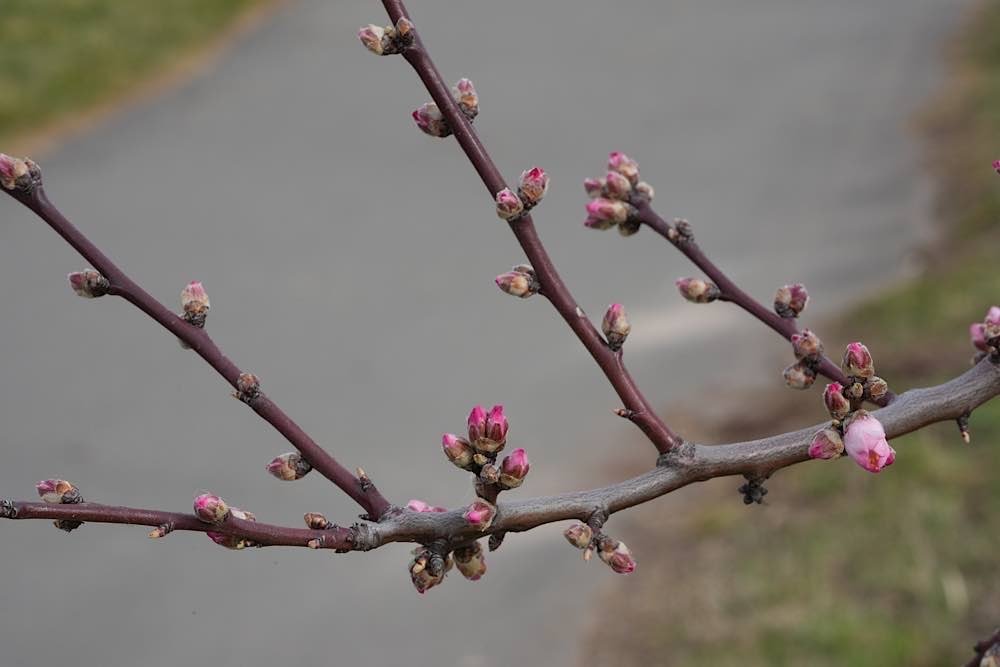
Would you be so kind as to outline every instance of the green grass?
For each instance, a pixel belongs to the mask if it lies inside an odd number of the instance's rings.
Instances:
[[[0,143],[85,109],[123,92],[192,47],[202,44],[230,22],[239,12],[260,2],[253,0],[5,0],[0,7],[0,123]]]

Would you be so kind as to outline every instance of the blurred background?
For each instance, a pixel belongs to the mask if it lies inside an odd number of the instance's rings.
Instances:
[[[651,466],[654,452],[613,410],[620,404],[586,353],[542,299],[519,301],[497,291],[492,277],[524,259],[456,145],[420,134],[408,114],[429,97],[401,58],[374,58],[357,43],[356,29],[385,17],[379,2],[4,0],[0,15],[0,150],[39,158],[51,198],[137,281],[169,305],[189,280],[203,280],[213,300],[208,330],[234,361],[261,377],[264,390],[348,467],[363,466],[389,498],[459,507],[472,499],[471,484],[439,454],[440,433],[460,430],[473,404],[506,404],[511,442],[531,455],[532,475],[512,496],[543,495],[611,482]],[[614,301],[625,303],[634,325],[625,356],[639,384],[685,436],[707,442],[739,439],[823,420],[819,391],[785,392],[779,372],[792,358],[786,344],[732,307],[688,305],[677,296],[672,280],[695,273],[679,254],[644,231],[631,239],[584,229],[582,178],[602,175],[608,151],[621,149],[639,160],[661,215],[688,217],[703,248],[743,286],[766,303],[780,284],[804,281],[813,297],[806,318],[836,355],[847,340],[864,339],[896,391],[959,373],[971,357],[965,328],[998,299],[994,257],[1000,196],[989,164],[1000,123],[1000,9],[968,0],[681,0],[602,3],[413,0],[409,10],[446,79],[473,78],[482,99],[476,127],[509,180],[536,163],[554,179],[535,220],[570,289],[593,317]],[[581,560],[554,525],[508,538],[479,583],[453,576],[423,597],[408,582],[406,545],[344,555],[272,548],[232,553],[193,533],[149,541],[141,528],[87,525],[69,536],[43,521],[0,525],[0,663],[5,667],[139,665],[556,665],[684,664],[939,665],[965,660],[968,646],[1000,619],[995,553],[1000,501],[992,444],[1000,433],[1000,410],[992,406],[973,415],[971,447],[948,424],[902,440],[896,465],[876,478],[848,464],[805,465],[775,475],[766,505],[745,508],[731,478],[697,486],[611,519],[608,531],[631,544],[640,568],[630,578]],[[277,482],[263,468],[289,445],[237,401],[213,371],[123,301],[76,299],[64,274],[84,267],[77,255],[26,210],[0,201],[0,342],[0,495],[30,499],[36,479],[64,476],[93,501],[187,511],[193,494],[209,489],[269,522],[297,525],[306,510],[349,524],[359,510],[317,474],[294,484]]]

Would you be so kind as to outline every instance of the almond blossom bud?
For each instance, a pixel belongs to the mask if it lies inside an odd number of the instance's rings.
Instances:
[[[589,525],[581,523],[576,523],[565,529],[564,536],[570,544],[580,549],[585,549],[589,547],[593,537],[593,531]]]
[[[868,396],[872,401],[877,401],[884,397],[888,391],[888,385],[885,380],[876,376],[872,376],[866,384]]]
[[[300,479],[310,472],[312,468],[311,464],[297,452],[287,452],[273,459],[267,466],[267,471],[277,478],[286,481],[292,481]]]
[[[206,523],[217,524],[222,523],[230,516],[231,510],[227,505],[220,497],[213,494],[206,493],[198,495],[194,501],[194,512],[197,518]]]
[[[995,160],[992,162],[992,166],[997,173],[1000,173],[1000,160]]]
[[[521,298],[526,298],[535,294],[540,290],[540,283],[538,282],[533,269],[528,265],[519,265],[514,267],[511,271],[497,276],[494,281],[502,291],[508,294]]]
[[[530,467],[529,461],[524,448],[517,448],[504,458],[501,465],[499,480],[500,485],[506,489],[512,489],[520,486],[529,471]]]
[[[777,290],[774,300],[774,309],[777,314],[783,318],[789,319],[798,317],[805,308],[808,303],[809,297],[806,288],[801,284],[792,284],[783,286]]]
[[[985,352],[989,351],[989,346],[985,334],[985,324],[981,322],[979,323],[974,323],[970,325],[970,337],[972,345],[977,349]]]
[[[430,505],[425,502],[421,500],[415,499],[411,499],[407,504],[407,509],[416,512],[428,512]]]
[[[42,501],[48,504],[77,504],[84,501],[77,487],[68,481],[60,479],[49,479],[40,481],[36,485],[36,490]]]
[[[846,348],[842,364],[844,370],[849,376],[867,378],[874,376],[874,366],[872,357],[867,347],[860,342],[851,342]]]
[[[487,530],[492,523],[496,515],[497,509],[492,503],[480,498],[469,505],[463,516],[470,525],[481,532]]]
[[[385,38],[385,29],[372,23],[359,29],[358,34],[358,38],[368,50],[377,55],[384,55],[385,50],[385,46],[383,42]]]
[[[467,78],[461,78],[452,89],[452,97],[458,104],[464,115],[471,121],[478,115],[479,109],[479,101],[477,93],[471,80]]]
[[[480,451],[500,451],[505,443],[509,425],[502,405],[494,405],[488,414],[485,426],[485,432],[486,438],[498,445],[496,448],[483,447],[479,447]]]
[[[237,380],[236,387],[237,391],[233,395],[238,399],[244,402],[248,403],[260,396],[260,381],[254,374],[244,372],[239,375]]]
[[[605,229],[616,224],[625,222],[629,216],[629,205],[622,201],[604,198],[595,198],[586,205],[588,216],[585,225],[596,228]]]
[[[790,337],[794,353],[797,359],[814,359],[823,353],[823,346],[821,340],[812,332],[807,328],[800,333],[794,334]]]
[[[834,382],[827,384],[824,393],[824,402],[827,409],[832,417],[837,420],[841,420],[849,414],[851,407],[850,401],[844,396],[843,387],[839,382]]]
[[[512,191],[508,188],[505,188],[496,194],[496,212],[499,217],[509,222],[521,217],[524,211],[524,206],[520,198]]]
[[[608,308],[602,320],[602,330],[608,342],[609,347],[613,350],[617,351],[621,348],[630,332],[631,326],[624,308],[621,304],[611,304]]]
[[[474,452],[467,440],[453,434],[447,433],[442,436],[442,448],[448,460],[458,467],[463,469],[467,469],[472,465]]]
[[[309,512],[304,514],[304,521],[307,527],[314,530],[325,530],[331,527],[331,524],[323,514],[314,512]]]
[[[539,167],[534,167],[521,173],[518,194],[526,206],[533,206],[540,202],[546,193],[549,185],[549,177],[544,170]]]
[[[110,288],[110,282],[100,273],[91,269],[87,269],[82,271],[70,273],[67,277],[69,283],[74,292],[79,296],[86,298],[96,298],[107,294]]]
[[[16,158],[0,153],[0,186],[7,190],[13,190],[30,182],[28,177],[32,176],[32,169],[37,170],[37,166],[31,160]]]
[[[603,193],[603,184],[599,179],[587,178],[584,181],[584,187],[586,192],[590,198],[595,198],[600,197]]]
[[[467,422],[469,439],[472,443],[484,437],[486,432],[486,424],[487,414],[484,408],[480,405],[476,405],[470,412]]]
[[[639,166],[637,162],[633,160],[623,153],[615,151],[609,154],[608,169],[610,171],[616,172],[626,177],[633,185],[638,182],[639,172]]]
[[[604,193],[608,198],[619,200],[628,201],[630,195],[632,191],[632,185],[628,179],[620,173],[612,171],[607,173],[605,178]]]
[[[682,278],[676,280],[675,284],[682,296],[689,301],[696,303],[708,303],[717,299],[720,295],[720,290],[714,283],[696,278]]]
[[[783,376],[786,384],[789,388],[803,390],[811,386],[815,380],[816,372],[810,367],[801,361],[786,368],[783,372]]]
[[[183,311],[183,319],[194,326],[199,327],[204,327],[207,314],[210,307],[210,302],[207,294],[201,282],[196,281],[192,281],[181,291],[181,304]]]
[[[895,457],[895,450],[888,444],[883,426],[877,418],[862,410],[858,410],[847,424],[844,437],[844,444],[846,452],[862,467],[868,471],[877,473],[887,466],[893,464]]]
[[[636,184],[635,189],[636,193],[644,200],[647,202],[651,202],[654,198],[655,192],[653,186],[646,182],[641,181]]]
[[[598,552],[600,559],[610,567],[614,572],[622,574],[631,574],[635,569],[636,563],[630,551],[624,542],[606,536],[601,539]]]
[[[435,103],[430,102],[424,104],[420,107],[412,112],[411,115],[418,127],[425,133],[431,136],[438,137],[446,137],[450,135],[451,131],[440,110]]]
[[[843,440],[839,432],[833,429],[825,429],[819,431],[814,435],[809,448],[809,457],[816,459],[833,459],[838,457],[844,452],[844,445]]]
[[[241,550],[250,546],[255,546],[255,543],[245,538],[239,536],[209,531],[205,533],[212,541],[219,545],[232,550]],[[254,514],[236,507],[231,507],[231,515],[235,518],[247,521],[256,522],[256,518]]]
[[[461,574],[466,578],[472,581],[477,581],[486,573],[487,569],[484,551],[478,541],[468,547],[457,549],[453,552],[455,565]]]
[[[987,340],[988,340],[1000,337],[1000,307],[996,306],[992,306],[988,311],[984,321],[984,334]]]
[[[418,593],[423,594],[431,588],[440,584],[444,578],[444,570],[434,575],[428,565],[428,557],[425,553],[417,556],[410,567],[411,580]]]

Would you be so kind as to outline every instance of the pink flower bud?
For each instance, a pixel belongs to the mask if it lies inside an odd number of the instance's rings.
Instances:
[[[309,512],[304,514],[304,521],[307,527],[314,530],[325,530],[330,528],[331,524],[323,514],[315,512]]]
[[[546,193],[549,185],[549,177],[544,170],[539,167],[534,167],[521,173],[519,185],[519,196],[527,206],[533,206],[540,202]]]
[[[84,501],[77,487],[68,481],[60,479],[49,479],[40,481],[36,485],[36,490],[42,501],[48,504],[77,504]]]
[[[988,340],[1000,337],[1000,307],[996,306],[992,306],[988,311],[984,320],[984,334],[986,339]]]
[[[26,178],[30,175],[31,167],[36,166],[32,161],[12,157],[0,152],[0,186],[7,190],[12,190],[23,184]]]
[[[633,186],[638,182],[639,174],[639,166],[637,162],[633,160],[623,153],[615,151],[609,154],[608,169],[610,171],[616,172],[627,178]]]
[[[808,329],[804,329],[801,333],[793,334],[790,338],[793,348],[794,353],[797,359],[817,359],[823,352],[823,346],[821,340],[812,332]]]
[[[596,198],[586,204],[586,208],[588,215],[588,221],[592,220],[611,225],[622,223],[628,219],[629,215],[629,206],[624,202],[617,200],[602,198]]]
[[[493,504],[483,499],[478,499],[469,505],[463,516],[468,523],[474,528],[482,532],[488,529],[492,523],[496,515],[497,509]]]
[[[286,481],[292,481],[300,479],[310,472],[312,468],[308,461],[297,452],[287,452],[273,459],[267,466],[267,471],[278,479]]]
[[[970,338],[973,346],[977,349],[984,352],[989,351],[989,346],[985,334],[985,324],[980,322],[971,324],[969,329],[970,333]]]
[[[992,166],[997,173],[1000,173],[1000,160],[995,160],[992,162]]]
[[[509,425],[502,405],[494,405],[488,414],[485,426],[486,430],[486,437],[500,446],[491,451],[499,451],[505,443]]]
[[[568,542],[579,549],[585,549],[589,547],[593,537],[593,532],[589,525],[581,523],[576,523],[567,528],[564,532],[564,536]]]
[[[608,308],[602,320],[602,330],[607,340],[609,347],[613,350],[617,350],[621,348],[630,332],[631,326],[624,308],[621,304],[611,304]]]
[[[846,452],[862,467],[871,472],[879,472],[885,467],[892,464],[895,458],[895,451],[887,442],[886,435],[882,425],[875,417],[860,409],[847,424],[844,437],[844,444]]]
[[[471,80],[462,77],[452,88],[452,97],[458,104],[464,115],[471,121],[478,115],[479,109],[479,101],[477,93]]]
[[[503,219],[509,221],[515,220],[523,214],[524,210],[524,205],[518,196],[508,188],[505,188],[496,194],[496,211],[498,216]]]
[[[96,271],[89,269],[81,271],[70,273],[67,277],[69,283],[74,292],[79,296],[86,298],[96,298],[107,294],[110,288],[110,283],[103,275]]]
[[[486,436],[486,424],[487,414],[484,408],[480,405],[476,405],[470,412],[467,422],[469,441],[472,443]]]
[[[499,482],[502,487],[506,489],[512,489],[520,486],[529,471],[530,467],[529,461],[526,453],[523,448],[517,448],[504,458],[501,465],[499,478]]]
[[[612,171],[607,173],[605,178],[604,193],[608,198],[619,200],[628,201],[630,195],[632,191],[632,185],[626,177],[616,171]]]
[[[599,179],[587,178],[584,181],[584,187],[586,192],[590,198],[595,198],[600,197],[603,193],[603,184]]]
[[[888,391],[888,385],[885,380],[876,376],[872,376],[865,385],[865,389],[867,392],[868,398],[873,401],[877,401],[883,398]]]
[[[786,368],[783,372],[783,376],[786,384],[789,388],[801,390],[809,388],[815,380],[816,374],[812,368],[801,362],[799,362]]]
[[[425,512],[429,511],[430,505],[422,500],[416,499],[411,499],[407,504],[407,509],[416,512]]]
[[[647,202],[651,202],[654,198],[655,192],[653,186],[646,182],[640,180],[635,187],[635,191],[639,196],[642,199]]]
[[[212,541],[219,545],[232,550],[241,550],[250,546],[255,546],[255,543],[242,537],[216,532],[209,531],[205,533]],[[242,520],[256,522],[256,518],[254,514],[233,506],[230,510],[232,517]]]
[[[696,278],[682,278],[676,280],[675,284],[682,296],[689,301],[696,303],[708,303],[717,299],[720,295],[720,290],[714,283]]]
[[[841,420],[849,414],[851,407],[849,399],[844,396],[843,387],[840,383],[835,382],[826,385],[824,393],[824,402],[827,409],[832,417],[837,420]]]
[[[466,578],[472,581],[477,581],[486,573],[487,569],[484,551],[478,541],[468,547],[457,549],[453,552],[455,565],[461,574]]]
[[[472,466],[474,453],[469,443],[465,439],[450,433],[445,433],[442,438],[442,448],[448,460],[458,467],[463,469],[467,469]]]
[[[789,319],[798,317],[805,308],[808,303],[809,297],[806,288],[801,284],[792,284],[783,286],[777,290],[774,300],[774,309],[777,314],[783,318]]]
[[[183,318],[193,326],[204,327],[207,314],[210,307],[210,302],[207,294],[201,282],[193,281],[187,285],[181,293],[181,304],[183,311]]]
[[[874,375],[874,366],[872,357],[867,347],[859,342],[851,342],[846,348],[842,363],[844,371],[850,376],[864,378],[868,378]]]
[[[260,396],[260,383],[259,378],[253,374],[244,372],[238,376],[236,386],[237,391],[233,395],[239,400],[248,403]]]
[[[437,105],[432,102],[424,104],[420,107],[412,112],[411,116],[420,130],[431,136],[438,137],[446,137],[450,135],[451,131]]]
[[[540,290],[540,285],[532,268],[528,265],[519,265],[514,267],[511,271],[497,276],[495,280],[498,287],[507,294],[522,298],[526,298],[535,294]]]
[[[372,23],[359,29],[358,34],[358,38],[367,49],[377,55],[384,55],[386,45],[383,43],[385,39],[385,29]]]
[[[844,444],[842,439],[840,433],[833,429],[825,429],[819,431],[814,435],[809,448],[809,457],[816,459],[833,459],[838,457],[844,452]]]
[[[198,495],[194,501],[194,512],[197,518],[205,523],[216,524],[224,522],[230,515],[230,509],[227,505],[220,497],[213,494],[206,493]]]
[[[601,539],[599,547],[598,554],[601,560],[609,566],[614,572],[622,574],[630,574],[636,569],[636,563],[630,551],[624,542],[606,536]]]

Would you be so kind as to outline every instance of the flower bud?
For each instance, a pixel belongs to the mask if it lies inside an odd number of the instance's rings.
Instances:
[[[624,542],[606,536],[601,539],[598,552],[600,559],[610,567],[614,572],[622,574],[631,574],[635,569],[636,563],[630,551]]]
[[[485,491],[486,485],[491,485],[499,482],[500,475],[500,471],[498,467],[491,463],[484,463],[480,471],[478,482],[476,486],[477,495],[482,496],[486,496]]]
[[[813,437],[808,452],[810,457],[816,459],[833,459],[838,457],[844,452],[844,445],[843,440],[839,432],[833,429],[825,429],[817,432]]]
[[[212,541],[219,545],[232,550],[241,550],[250,546],[255,546],[255,542],[239,536],[209,531],[205,533]],[[236,507],[230,509],[232,517],[247,521],[256,522],[256,518],[254,514]]]
[[[432,506],[424,501],[417,499],[411,499],[408,503],[406,507],[412,511],[421,513],[425,513],[429,512],[434,513],[446,512],[447,508],[436,506]]]
[[[68,481],[60,479],[49,479],[40,481],[36,485],[36,490],[42,501],[48,504],[77,504],[84,501],[77,487]]]
[[[867,347],[860,342],[851,342],[846,348],[842,363],[844,371],[850,376],[864,378],[868,378],[874,375],[874,366],[872,357]]]
[[[237,391],[233,395],[241,401],[248,403],[260,396],[260,383],[258,378],[253,374],[244,372],[239,375],[237,380],[236,387]]]
[[[623,153],[615,151],[609,154],[608,169],[610,171],[616,172],[627,178],[634,186],[638,182],[639,174],[639,166],[637,162],[633,160]]]
[[[520,198],[508,188],[505,188],[496,194],[496,212],[499,217],[509,222],[521,217],[524,211],[524,207]]]
[[[492,523],[496,515],[497,509],[492,503],[480,498],[469,505],[463,516],[468,523],[474,528],[482,532],[488,529]]]
[[[798,317],[805,308],[808,303],[809,297],[806,288],[801,284],[792,284],[783,286],[777,290],[774,300],[774,309],[777,314],[783,318],[789,319]]]
[[[845,450],[858,465],[871,472],[877,473],[887,466],[893,464],[895,457],[895,450],[888,444],[883,426],[876,418],[863,410],[858,410],[847,424],[844,437]]]
[[[457,549],[453,552],[455,565],[461,574],[466,578],[472,581],[477,581],[486,573],[487,569],[484,551],[478,541],[467,547]]]
[[[794,353],[797,359],[817,359],[823,352],[823,346],[821,340],[812,332],[807,328],[800,333],[794,334],[790,337]]]
[[[494,281],[502,291],[508,294],[521,298],[526,298],[535,294],[539,291],[540,286],[532,268],[527,265],[518,265],[508,272],[497,276]]]
[[[588,226],[602,228],[607,228],[616,224],[625,222],[629,216],[629,206],[625,202],[601,197],[591,200],[586,206],[588,217],[585,223]],[[601,225],[607,225],[607,227],[601,227]]]
[[[323,514],[314,512],[309,512],[304,514],[304,520],[307,527],[314,530],[325,530],[330,528],[331,524]]]
[[[714,283],[696,278],[682,278],[675,281],[675,284],[682,296],[689,301],[696,303],[708,303],[717,299],[720,295],[720,290]]]
[[[533,206],[540,202],[546,193],[549,185],[549,177],[544,170],[539,167],[534,167],[521,173],[518,194],[526,206]]]
[[[603,194],[603,184],[599,179],[587,178],[584,181],[584,188],[589,197],[593,199],[599,197]]]
[[[415,558],[410,567],[411,580],[418,593],[423,594],[431,588],[440,584],[444,578],[444,570],[438,573],[432,573],[432,569],[428,567],[428,556],[425,552]]]
[[[194,326],[199,327],[204,327],[208,311],[210,308],[210,302],[207,294],[201,282],[193,281],[187,285],[181,293],[181,304],[183,311],[183,319]]]
[[[617,172],[611,171],[606,174],[604,188],[603,192],[608,198],[617,200],[628,201],[630,195],[632,191],[632,185],[626,177]]]
[[[100,273],[91,269],[87,269],[82,271],[70,273],[67,277],[69,283],[74,292],[79,296],[85,298],[96,298],[107,294],[110,288],[110,282]]]
[[[442,438],[442,448],[448,460],[458,467],[463,469],[467,469],[472,466],[474,453],[469,443],[465,439],[450,433],[445,433]]]
[[[431,102],[424,104],[410,114],[420,130],[431,136],[438,137],[446,137],[451,134],[451,130],[448,125],[439,109],[435,103]]]
[[[273,459],[267,466],[267,471],[278,479],[286,481],[294,481],[302,478],[312,470],[310,463],[297,452],[287,452]]]
[[[833,419],[840,420],[844,419],[849,413],[851,409],[850,401],[844,396],[843,387],[839,382],[834,382],[827,384],[824,393],[824,402],[826,407]]]
[[[471,444],[486,436],[486,424],[487,414],[484,408],[480,405],[476,405],[470,412],[467,422],[469,440]]]
[[[996,306],[992,306],[988,311],[984,320],[984,335],[987,340],[989,340],[1000,337],[1000,307]]]
[[[576,523],[565,529],[564,536],[570,544],[580,549],[585,549],[589,547],[593,537],[593,531],[590,526],[582,523]]]
[[[877,376],[873,376],[868,381],[866,385],[868,396],[872,401],[877,401],[883,398],[888,391],[888,385],[885,380]]]
[[[405,17],[400,17],[395,26],[395,30],[399,39],[412,39],[412,34],[414,27],[411,21]]]
[[[467,78],[461,78],[452,89],[452,96],[465,116],[471,121],[478,115],[479,109],[479,101],[477,93],[471,80]]]
[[[631,326],[624,308],[621,304],[611,304],[608,308],[602,320],[602,330],[611,349],[616,351],[621,348],[630,332]]]
[[[638,232],[641,227],[640,221],[636,219],[631,218],[618,225],[618,231],[621,236],[626,237],[633,235]]]
[[[647,202],[651,202],[654,198],[655,192],[653,186],[646,182],[641,181],[636,184],[635,189],[640,198]]]
[[[359,29],[358,34],[358,38],[367,49],[377,55],[384,55],[385,49],[384,41],[386,36],[384,28],[373,24],[370,24]]]
[[[491,453],[501,450],[506,442],[506,437],[509,427],[508,421],[505,415],[503,405],[494,405],[487,416],[485,424],[485,438],[496,445],[473,443],[473,446],[480,451]]]
[[[989,346],[985,334],[985,324],[981,322],[979,323],[974,323],[970,325],[970,337],[972,345],[977,349],[985,352],[989,351]]]
[[[499,480],[500,485],[506,489],[511,489],[519,487],[522,483],[530,468],[529,461],[524,448],[517,448],[503,459],[501,466]]]
[[[222,523],[230,516],[231,510],[227,505],[220,497],[213,494],[206,493],[198,495],[194,501],[194,512],[197,518],[205,523],[216,524]]]
[[[783,375],[786,384],[789,388],[801,390],[809,388],[815,380],[816,374],[812,368],[801,362],[799,362],[788,367],[784,370]]]
[[[7,190],[13,190],[19,187],[23,187],[30,184],[33,168],[37,173],[37,166],[31,160],[25,159],[15,158],[6,154],[0,153],[0,186]]]
[[[992,166],[997,173],[1000,173],[1000,160],[995,160],[992,162]]]

